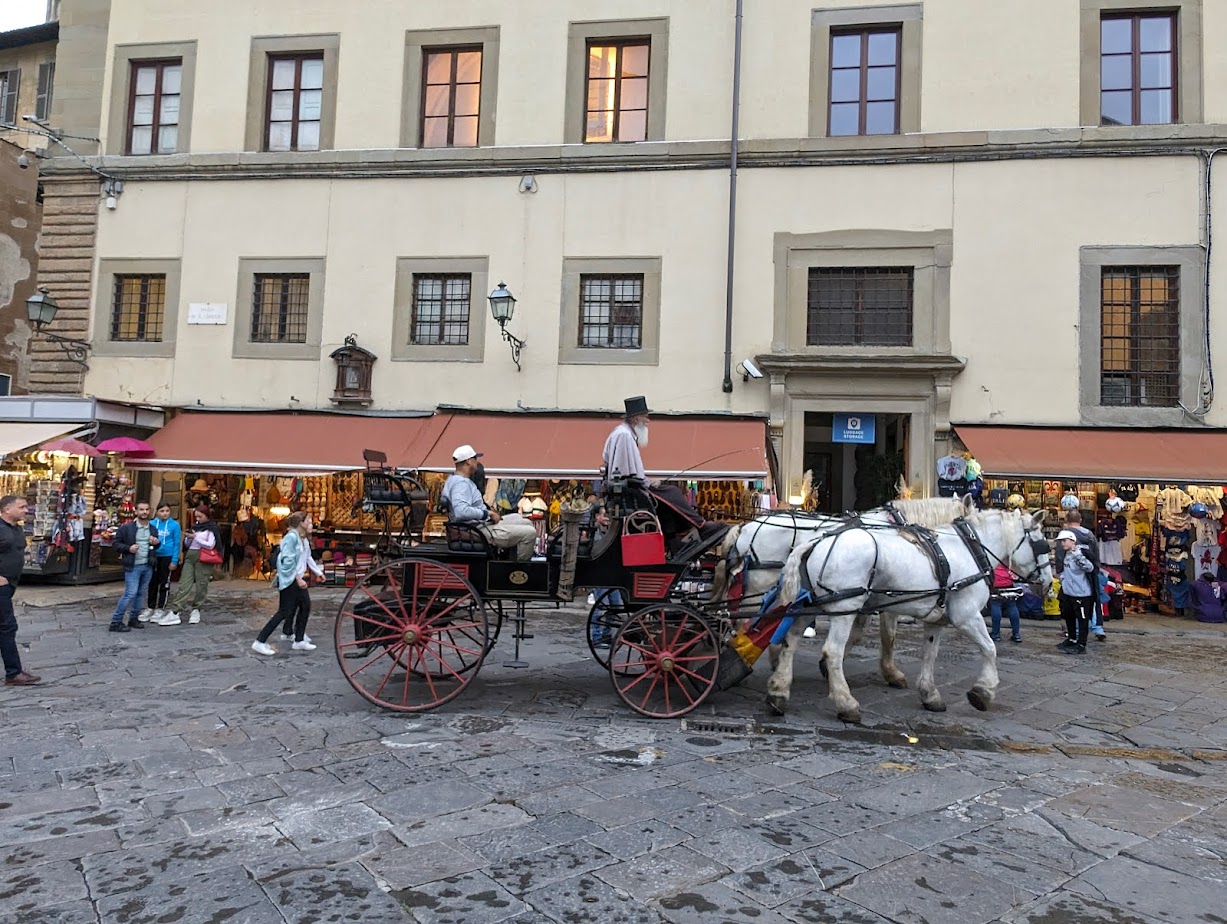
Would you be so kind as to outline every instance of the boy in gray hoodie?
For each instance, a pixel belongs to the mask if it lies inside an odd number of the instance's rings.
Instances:
[[[1057,544],[1064,552],[1061,589],[1062,614],[1065,619],[1068,637],[1059,647],[1069,654],[1084,654],[1089,633],[1090,622],[1094,614],[1098,589],[1093,574],[1095,566],[1079,544],[1079,537],[1071,529],[1062,529],[1057,536]]]

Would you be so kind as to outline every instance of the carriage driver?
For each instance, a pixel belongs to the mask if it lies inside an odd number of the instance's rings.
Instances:
[[[624,399],[624,419],[608,436],[603,451],[603,462],[607,479],[616,472],[627,479],[636,491],[645,492],[664,505],[664,510],[658,503],[658,513],[663,513],[662,526],[668,538],[691,540],[697,536],[705,539],[727,531],[727,524],[708,522],[696,511],[683,491],[675,485],[667,485],[647,477],[640,449],[648,444],[649,411],[644,395]]]
[[[454,521],[472,525],[482,532],[491,544],[500,548],[515,548],[517,561],[531,560],[537,538],[536,528],[528,521],[503,520],[499,513],[488,508],[472,477],[479,464],[477,460],[483,456],[467,443],[457,448],[453,454],[455,473],[447,478],[442,494],[450,505],[450,518]]]

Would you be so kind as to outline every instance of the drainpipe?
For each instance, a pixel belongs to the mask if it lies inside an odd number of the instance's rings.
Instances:
[[[729,189],[728,243],[727,258],[725,337],[723,392],[727,394],[733,392],[732,375],[732,347],[733,299],[738,153],[743,5],[743,0],[736,0],[732,103],[731,145]]]
[[[1217,148],[1203,153],[1205,168],[1204,172],[1202,245],[1204,253],[1203,306],[1205,328],[1204,351],[1204,362],[1195,411],[1185,411],[1198,419],[1204,418],[1208,413],[1214,400],[1214,382],[1212,348],[1210,331],[1211,309],[1211,266],[1213,250],[1212,227],[1213,193],[1212,171],[1215,157],[1227,149]]]

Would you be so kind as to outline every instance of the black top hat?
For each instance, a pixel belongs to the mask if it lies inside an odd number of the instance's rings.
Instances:
[[[652,413],[648,407],[645,396],[637,396],[624,399],[625,410],[624,417],[628,419],[635,417]]]

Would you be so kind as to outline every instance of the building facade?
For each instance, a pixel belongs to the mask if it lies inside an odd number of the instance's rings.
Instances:
[[[1206,219],[1224,200],[1210,168],[1227,130],[1227,5],[1191,0],[1040,0],[792,1],[746,4],[741,32],[730,356],[726,345],[736,1],[458,0],[445,4],[195,3],[166,0],[64,0],[53,120],[58,130],[100,138],[94,163],[124,186],[109,199],[74,159],[55,156],[45,163],[47,206],[76,236],[41,278],[66,288],[59,325],[93,342],[88,375],[47,363],[42,387],[168,407],[325,408],[348,405],[332,355],[350,337],[376,357],[363,405],[385,413],[438,407],[609,409],[642,392],[658,411],[768,414],[785,493],[808,467],[833,486],[832,508],[851,507],[858,456],[834,431],[873,414],[877,455],[901,458],[899,473],[931,490],[952,423],[1183,427],[1227,424],[1227,408],[1212,399],[1216,325],[1227,321],[1216,287],[1224,257],[1210,249]],[[517,368],[485,301],[500,282],[519,299],[507,331],[526,342]]]

